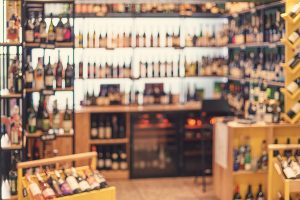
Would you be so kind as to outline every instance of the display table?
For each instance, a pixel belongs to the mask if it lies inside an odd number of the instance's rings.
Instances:
[[[251,158],[260,156],[262,152],[261,144],[265,140],[267,144],[272,144],[276,138],[279,144],[285,144],[287,138],[290,138],[292,144],[296,144],[299,136],[299,131],[300,125],[294,125],[282,123],[278,124],[270,124],[260,123],[248,125],[244,124],[240,124],[235,121],[225,123],[218,121],[214,127],[214,156],[213,163],[214,187],[216,195],[219,199],[224,200],[233,199],[234,189],[237,184],[240,189],[240,193],[243,197],[247,192],[247,188],[249,184],[253,186],[253,193],[256,194],[259,184],[263,184],[263,190],[265,195],[267,194],[268,182],[268,174],[267,170],[259,170],[255,171],[249,170],[244,170],[234,171],[234,166],[233,165],[234,159],[233,157],[234,149],[243,143],[243,138],[248,137],[250,138],[249,143],[251,150]]]

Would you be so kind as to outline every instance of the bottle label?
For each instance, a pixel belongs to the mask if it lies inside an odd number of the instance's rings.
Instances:
[[[52,88],[53,84],[54,76],[46,76],[45,79],[45,85],[47,86],[51,86]]]
[[[64,120],[63,123],[63,125],[65,132],[69,132],[71,130],[72,126],[72,121],[70,120]]]
[[[90,189],[90,186],[87,181],[84,180],[80,182],[79,185],[82,191],[85,191]]]
[[[112,166],[112,160],[110,159],[106,159],[105,162],[105,166],[109,168]]]
[[[300,103],[298,103],[292,107],[292,112],[293,110],[295,114],[296,114],[300,112]]]
[[[36,120],[35,116],[30,116],[28,123],[29,123],[29,126],[34,127],[36,126]]]
[[[103,167],[104,169],[104,160],[103,159],[99,159],[98,162],[98,168],[102,169]]]
[[[296,176],[294,172],[290,167],[286,167],[283,171],[284,171],[284,173],[288,179],[293,178],[297,177]]]
[[[31,191],[33,197],[34,196],[41,194],[41,191],[39,187],[36,183],[33,183],[29,185],[30,193]]]
[[[120,163],[120,167],[122,170],[126,170],[128,167],[128,165],[126,161],[124,161]]]
[[[290,93],[294,93],[299,87],[297,83],[295,82],[290,83],[287,87],[287,89]]]
[[[295,43],[298,38],[299,38],[299,34],[297,32],[293,32],[289,37],[290,38],[288,38],[290,42]]]
[[[34,31],[32,30],[26,30],[25,34],[26,42],[34,42]]]
[[[115,161],[113,162],[112,163],[112,169],[114,170],[118,170],[119,168],[119,163]]]
[[[56,29],[56,41],[61,42],[64,40],[64,28],[58,27]]]
[[[105,132],[105,136],[108,140],[109,139],[112,137],[112,132],[111,127],[106,127]]]
[[[93,137],[97,137],[98,135],[97,129],[96,128],[92,128],[91,131],[91,136]]]
[[[76,190],[80,187],[75,178],[76,177],[70,176],[68,176],[66,180],[72,190],[72,191]]]
[[[26,83],[32,83],[33,81],[33,74],[30,72],[26,71],[25,75],[26,79]]]
[[[45,198],[55,196],[55,195],[54,191],[50,188],[46,188],[42,193]]]
[[[49,119],[43,119],[43,123],[42,121],[43,125],[42,123],[43,129],[44,131],[49,130],[50,126],[50,122]]]
[[[12,193],[16,193],[17,191],[17,181],[14,179],[10,179],[9,181],[10,189]]]
[[[53,128],[59,128],[60,126],[60,114],[58,113],[54,115],[53,118],[53,123],[52,124]]]
[[[55,41],[55,33],[54,32],[50,32],[49,34],[48,32],[48,42],[50,43]]]

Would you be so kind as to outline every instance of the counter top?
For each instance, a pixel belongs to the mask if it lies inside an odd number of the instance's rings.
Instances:
[[[290,124],[285,122],[281,122],[277,124],[273,123],[268,123],[262,122],[251,124],[243,124],[239,123],[236,121],[232,121],[227,123],[228,127],[233,128],[261,128],[278,127],[299,127],[300,129],[300,124]]]
[[[191,102],[193,103],[184,104],[180,104],[160,105],[121,105],[101,106],[91,106],[81,107],[74,112],[79,113],[111,113],[116,112],[120,113],[125,113],[146,112],[162,112],[183,111],[187,111],[200,110],[202,105],[200,102]]]

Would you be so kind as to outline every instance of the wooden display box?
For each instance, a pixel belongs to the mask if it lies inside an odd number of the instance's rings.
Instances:
[[[293,144],[289,145],[281,144],[277,145],[273,144],[274,145],[269,145],[269,162],[268,183],[269,181],[268,190],[268,200],[272,200],[277,198],[277,193],[280,192],[283,194],[284,200],[290,200],[290,193],[299,193],[300,191],[300,179],[296,179],[294,180],[290,179],[286,179],[282,171],[279,161],[277,161],[277,159],[273,157],[273,154],[274,150],[283,151],[287,149],[291,149],[293,150],[300,149],[300,145],[298,144]]]
[[[97,153],[95,152],[91,152],[87,153],[84,153],[58,157],[39,160],[34,161],[22,162],[17,164],[18,172],[18,200],[33,200],[28,187],[28,183],[26,179],[23,175],[23,169],[38,167],[41,167],[47,165],[53,165],[59,166],[60,163],[64,163],[75,162],[82,160],[90,160],[90,165],[77,168],[78,170],[82,170],[86,169],[90,166],[93,170],[96,169]],[[54,199],[69,200],[97,200],[101,199],[102,200],[116,200],[116,191],[115,187],[108,187],[108,188],[81,193]]]
[[[275,138],[277,138],[280,145],[286,143],[286,139],[289,137],[292,144],[296,144],[299,136],[299,131],[300,125],[282,124],[270,124],[260,123],[249,125],[239,124],[235,121],[225,124],[226,130],[222,129],[221,134],[227,138],[221,141],[228,141],[227,144],[219,144],[217,140],[220,135],[216,134],[216,125],[214,128],[214,141],[213,170],[214,178],[213,176],[215,195],[221,200],[228,200],[233,198],[234,190],[236,185],[240,185],[240,192],[243,197],[247,192],[248,183],[252,185],[253,193],[256,194],[259,184],[263,184],[263,190],[266,197],[268,193],[268,170],[263,171],[261,170],[255,171],[233,171],[233,153],[234,149],[238,144],[242,144],[241,140],[246,136],[250,136],[250,145],[252,150],[251,154],[253,158],[261,155],[261,149],[262,141],[266,140],[267,144],[273,144]],[[219,152],[215,149],[222,147],[220,146],[225,145],[228,154],[215,155]],[[216,158],[222,156],[227,162],[227,167],[220,165]]]

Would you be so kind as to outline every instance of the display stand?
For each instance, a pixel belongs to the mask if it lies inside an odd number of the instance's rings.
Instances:
[[[281,144],[277,145],[269,145],[269,160],[268,183],[269,181],[268,188],[268,200],[276,199],[278,191],[279,193],[280,191],[282,195],[283,193],[284,200],[290,200],[290,193],[300,192],[300,179],[286,179],[282,171],[280,164],[277,160],[277,159],[273,157],[273,154],[274,150],[282,151],[288,149],[294,150],[300,148],[300,145],[295,145],[297,144],[288,145]]]
[[[297,16],[293,18],[290,17],[289,13],[292,7],[297,3],[300,1],[294,0],[289,0],[287,1],[286,2],[286,12],[281,15],[285,20],[286,35],[285,36],[282,40],[282,42],[285,46],[285,63],[282,64],[285,70],[285,88],[282,88],[281,91],[284,95],[285,108],[285,113],[286,113],[298,102],[300,93],[300,89],[298,89],[294,93],[294,94],[289,93],[286,87],[292,82],[300,76],[300,66],[299,64],[292,69],[287,63],[296,55],[295,49],[299,46],[300,42],[300,40],[297,40],[295,44],[292,44],[288,39],[288,37],[300,27],[300,15]],[[298,113],[295,117],[291,119],[287,114],[283,114],[283,118],[288,122],[294,124],[298,122],[299,122],[300,117],[300,113]]]
[[[240,194],[245,195],[247,192],[247,188],[249,184],[253,186],[253,193],[256,194],[259,184],[262,184],[264,193],[267,194],[268,182],[268,170],[247,171],[245,170],[233,171],[233,159],[234,148],[235,148],[243,144],[243,137],[250,137],[251,156],[252,158],[261,156],[261,149],[262,141],[265,140],[267,144],[272,144],[276,138],[279,144],[285,144],[287,138],[290,138],[292,144],[296,144],[299,134],[299,125],[293,125],[285,123],[275,124],[270,124],[260,123],[245,125],[247,124],[240,124],[234,121],[226,124],[224,123],[223,129],[217,134],[215,125],[214,130],[214,148],[213,163],[214,185],[216,195],[219,199],[224,200],[232,199],[234,192],[234,188],[238,185],[240,189]],[[224,158],[227,163],[225,167],[221,164],[219,158]],[[223,145],[225,151],[219,151]],[[220,144],[217,142],[219,141],[224,142]]]
[[[18,191],[24,191],[18,193],[18,200],[31,200],[33,199],[29,191],[28,187],[28,183],[23,173],[23,169],[38,167],[41,167],[47,165],[54,165],[57,167],[62,163],[70,163],[79,161],[84,160],[89,160],[90,165],[77,168],[80,169],[85,169],[91,167],[92,169],[96,169],[97,156],[97,152],[91,152],[87,153],[84,153],[58,157],[25,162],[20,163],[19,162],[17,166],[18,170]],[[115,187],[109,187],[104,189],[87,192],[59,198],[55,199],[68,200],[70,199],[75,200],[83,200],[87,199],[92,200],[99,200],[97,199],[106,200],[116,200],[116,191]]]

